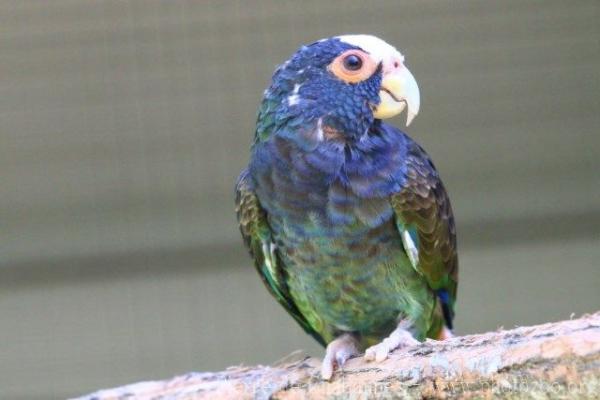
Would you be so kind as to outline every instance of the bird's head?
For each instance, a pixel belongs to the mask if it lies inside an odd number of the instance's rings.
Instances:
[[[271,86],[266,90],[258,119],[257,132],[259,136],[274,128],[289,136],[301,134],[311,142],[333,139],[346,140],[359,137],[366,133],[375,120],[390,118],[407,109],[407,126],[419,112],[420,100],[419,89],[413,76],[404,63],[404,56],[392,46],[379,38],[369,35],[344,35],[321,40],[301,48],[275,71]]]

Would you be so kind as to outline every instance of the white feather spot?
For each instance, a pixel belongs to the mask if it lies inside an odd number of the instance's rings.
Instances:
[[[275,257],[275,251],[276,247],[273,243],[269,243],[263,242],[262,245],[262,250],[265,261],[266,266],[274,280],[277,276],[275,272],[275,267],[274,263]]]
[[[402,233],[402,240],[408,256],[410,260],[412,265],[416,268],[419,262],[419,255],[418,250],[413,240],[408,231],[404,230]]]
[[[322,118],[319,118],[317,124],[317,126],[316,137],[318,141],[323,141],[324,139],[324,133],[322,127]]]
[[[300,84],[295,84],[291,95],[287,97],[288,104],[289,106],[293,106],[299,103],[300,98],[299,94],[299,90],[302,85]]]

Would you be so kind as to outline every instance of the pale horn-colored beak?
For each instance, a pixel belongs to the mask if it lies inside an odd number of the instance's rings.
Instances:
[[[410,124],[419,111],[420,103],[420,92],[416,81],[411,72],[405,67],[402,68],[390,71],[383,76],[379,95],[381,100],[379,104],[373,107],[373,116],[377,119],[383,119],[390,118],[399,114],[407,107],[407,114],[406,127]]]

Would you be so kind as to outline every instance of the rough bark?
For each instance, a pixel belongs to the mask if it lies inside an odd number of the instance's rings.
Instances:
[[[306,358],[273,366],[231,367],[221,372],[191,373],[164,381],[144,382],[113,389],[103,390],[80,398],[90,400],[137,399],[322,399],[441,398],[445,399],[464,398],[562,398],[566,399],[589,398],[600,398],[600,312],[579,319],[454,338],[442,342],[428,341],[418,346],[394,352],[389,359],[381,363],[367,363],[361,357],[350,360],[342,372],[336,373],[331,383],[319,379],[319,360]]]

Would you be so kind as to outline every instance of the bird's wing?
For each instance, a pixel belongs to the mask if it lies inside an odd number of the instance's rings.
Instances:
[[[271,238],[271,230],[267,220],[267,216],[254,192],[252,182],[246,169],[241,174],[236,185],[236,213],[241,233],[245,244],[254,260],[254,264],[266,287],[275,298],[304,329],[308,333],[324,346],[326,345],[324,340],[311,326],[298,309],[290,295],[288,290],[284,265],[277,253],[276,248]]]
[[[441,302],[444,318],[448,327],[452,329],[452,324],[458,279],[458,262],[454,218],[447,193],[431,160],[420,146],[409,139],[408,149],[405,160],[406,179],[401,190],[391,196],[391,202],[395,215],[396,225],[399,231],[407,255],[416,271],[424,277],[428,284],[437,294]]]

